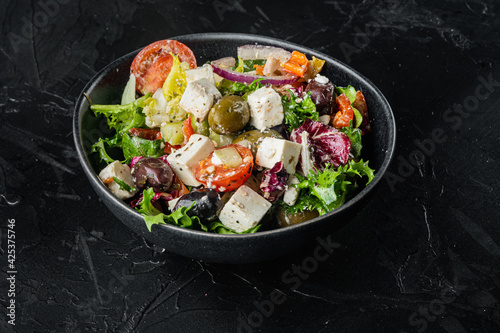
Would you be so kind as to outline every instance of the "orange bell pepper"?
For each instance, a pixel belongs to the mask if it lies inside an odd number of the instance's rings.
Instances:
[[[293,51],[291,56],[289,60],[282,65],[283,69],[287,72],[291,73],[300,77],[304,77],[309,65],[309,62],[307,58],[304,54],[297,51]]]

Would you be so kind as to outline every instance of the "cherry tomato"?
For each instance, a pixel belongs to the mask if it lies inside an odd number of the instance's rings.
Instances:
[[[344,127],[349,126],[349,121],[354,119],[354,112],[351,106],[351,103],[348,97],[343,93],[341,95],[337,96],[336,101],[336,107],[338,111],[335,116],[332,123],[334,127],[338,129]]]
[[[253,168],[253,156],[251,150],[241,145],[235,144],[230,144],[218,149],[223,149],[231,146],[235,148],[241,156],[243,163],[233,169],[225,165],[219,165],[213,164],[212,160],[213,152],[205,159],[199,162],[195,174],[196,179],[210,188],[213,188],[220,192],[228,192],[236,189],[245,183],[250,176]]]
[[[140,51],[134,59],[131,66],[131,72],[136,76],[136,88],[138,92],[145,94],[150,92],[153,93],[159,88],[161,88],[165,80],[170,72],[173,61],[171,53],[178,55],[180,61],[189,63],[191,68],[196,67],[196,59],[192,51],[184,44],[174,40],[160,40],[149,45]]]

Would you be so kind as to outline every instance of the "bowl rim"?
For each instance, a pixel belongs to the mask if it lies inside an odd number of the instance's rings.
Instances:
[[[268,36],[240,33],[215,32],[211,33],[188,34],[167,38],[185,42],[210,39],[227,40],[240,40],[244,41],[251,40],[255,45],[270,42],[310,53],[321,59],[327,59],[355,75],[365,86],[369,86],[381,100],[388,111],[390,125],[388,129],[389,144],[385,152],[385,156],[381,165],[376,171],[374,179],[351,199],[338,208],[318,217],[298,224],[286,227],[246,234],[220,234],[184,228],[169,224],[157,225],[155,226],[176,233],[220,240],[232,240],[271,237],[296,232],[296,230],[306,229],[319,222],[330,219],[348,210],[375,188],[384,176],[394,156],[396,141],[396,123],[392,109],[386,98],[378,88],[363,75],[348,65],[333,57],[308,47],[291,42]],[[87,83],[83,89],[74,107],[73,120],[73,137],[80,163],[91,183],[101,189],[104,195],[115,204],[122,207],[139,219],[143,220],[142,215],[117,197],[102,183],[93,169],[84,148],[81,133],[83,106],[86,99],[83,93],[93,88],[100,76],[114,68],[125,59],[136,55],[142,48],[126,54],[116,59],[98,71]],[[150,232],[158,232],[152,228]]]

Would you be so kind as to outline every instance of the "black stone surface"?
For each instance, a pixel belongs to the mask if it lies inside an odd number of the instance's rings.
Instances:
[[[307,2],[215,1],[108,1],[2,1],[0,56],[0,173],[1,215],[0,332],[9,332],[391,332],[496,332],[500,330],[500,277],[499,178],[500,32],[499,4],[495,1],[311,1]],[[184,34],[219,31],[253,33],[287,40],[321,51],[350,65],[376,84],[391,103],[398,126],[397,151],[390,175],[356,218],[335,234],[321,236],[324,241],[336,242],[331,254],[315,251],[320,242],[305,250],[273,261],[249,265],[226,265],[208,264],[167,253],[143,240],[127,228],[108,211],[89,185],[77,160],[71,134],[72,109],[85,83],[99,70],[118,57],[157,40]],[[9,294],[8,223],[15,219],[15,297]],[[8,323],[9,303],[15,299],[15,326]],[[315,252],[325,256],[323,261],[314,259]]]

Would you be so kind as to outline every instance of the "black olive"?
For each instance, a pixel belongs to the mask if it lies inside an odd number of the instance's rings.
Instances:
[[[187,216],[197,216],[203,221],[210,221],[216,218],[220,209],[222,208],[223,202],[219,193],[213,189],[205,188],[201,189],[196,189],[180,197],[175,206],[173,212],[181,207],[189,207],[195,202],[194,206],[187,212]]]
[[[328,114],[328,115],[332,113],[332,108],[335,102],[335,87],[331,81],[329,81],[325,84],[318,82],[315,78],[308,83],[306,87],[305,92],[311,92],[311,99],[316,106],[316,108],[320,115]]]
[[[131,172],[133,180],[137,187],[137,188],[142,189],[152,187],[161,192],[166,192],[170,187],[172,185],[174,174],[170,166],[159,158],[142,158],[136,163],[134,165]]]
[[[270,130],[278,132],[284,139],[289,140],[290,135],[287,129],[285,124],[278,124],[280,125],[276,125],[270,128]]]

